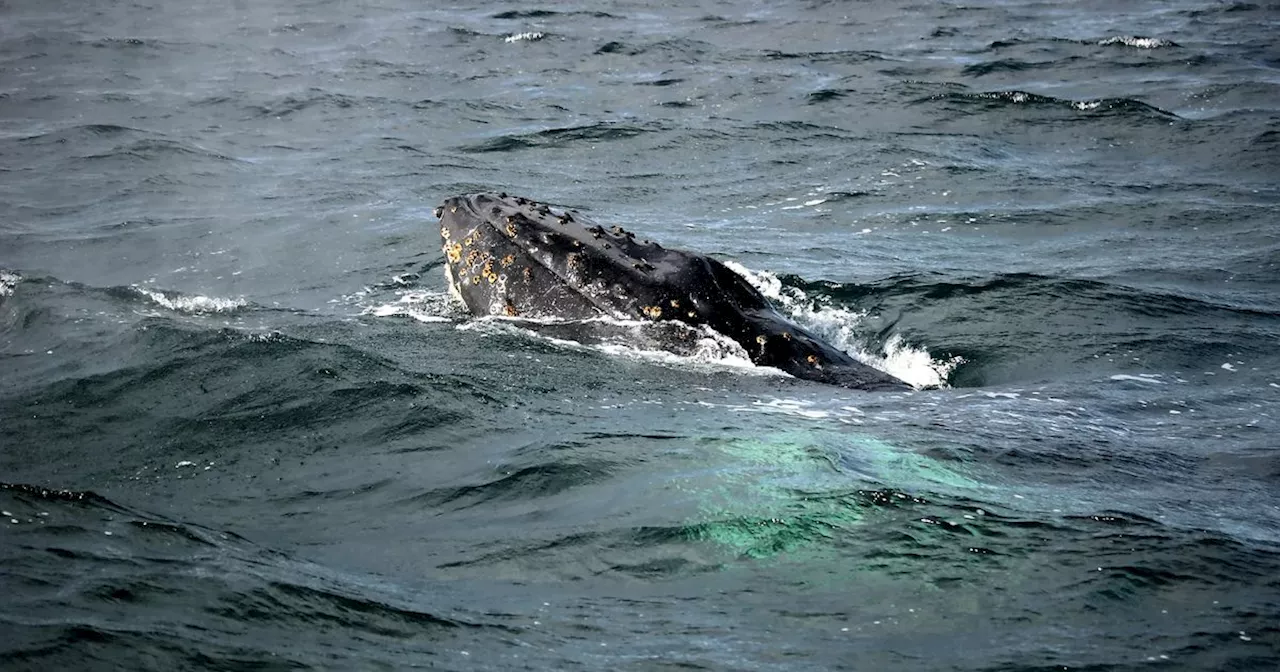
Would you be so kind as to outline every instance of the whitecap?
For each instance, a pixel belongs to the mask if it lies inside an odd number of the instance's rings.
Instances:
[[[1158,48],[1176,46],[1172,41],[1156,38],[1137,36],[1116,36],[1104,39],[1098,42],[1099,46],[1122,45],[1142,49],[1154,49]]]
[[[230,298],[210,297],[201,295],[189,296],[176,293],[166,293],[134,286],[134,290],[151,301],[163,307],[177,312],[198,314],[207,313],[219,313],[232,312],[247,306],[248,302],[242,298]]]
[[[507,43],[512,43],[520,41],[534,41],[539,40],[545,37],[545,34],[541,32],[533,32],[532,31],[509,35],[503,39]]]

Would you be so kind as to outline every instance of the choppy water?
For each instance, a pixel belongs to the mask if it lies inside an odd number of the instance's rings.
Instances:
[[[5,669],[875,669],[879,670],[1274,669],[1280,662],[1280,355],[1280,189],[1280,12],[1273,4],[1184,0],[1124,3],[627,3],[560,5],[316,2],[300,3],[5,3],[0,10],[0,269],[0,651]],[[928,389],[909,394],[858,393],[758,371],[723,347],[685,357],[535,334],[510,323],[469,320],[446,296],[432,210],[445,195],[495,188],[590,210],[596,219],[729,261],[800,321],[862,358]]]

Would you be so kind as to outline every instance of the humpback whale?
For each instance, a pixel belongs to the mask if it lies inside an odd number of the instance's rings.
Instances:
[[[619,226],[604,227],[581,213],[502,193],[481,193],[447,198],[436,210],[450,288],[474,315],[587,320],[604,316],[656,322],[677,321],[695,328],[705,326],[737,342],[757,365],[777,368],[798,378],[863,390],[909,390],[914,388],[897,378],[862,363],[781,315],[759,291],[722,263],[706,255],[669,248],[641,239]]]

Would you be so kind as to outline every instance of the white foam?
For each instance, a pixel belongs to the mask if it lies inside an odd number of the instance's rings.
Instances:
[[[581,321],[569,321],[552,318],[514,318],[503,316],[485,316],[457,324],[460,331],[475,331],[483,334],[518,333],[544,340],[565,348],[594,351],[621,358],[675,367],[714,370],[733,370],[739,373],[769,376],[783,376],[788,375],[776,369],[756,366],[738,343],[705,326],[697,327],[698,337],[690,354],[679,354],[664,350],[647,349],[632,342],[618,342],[584,343],[541,334],[525,325],[538,324],[547,325],[589,323],[596,322],[618,327],[621,333],[631,330],[639,331],[654,326],[650,321],[619,319],[608,315]]]
[[[1118,44],[1143,49],[1152,49],[1173,46],[1173,42],[1159,38],[1155,38],[1135,36],[1117,36],[1104,39],[1097,43],[1101,46],[1108,46]]]
[[[0,297],[8,296],[12,294],[17,284],[21,281],[21,277],[17,274],[8,271],[0,270]]]
[[[200,295],[192,296],[177,294],[167,295],[161,292],[134,286],[135,291],[162,307],[178,312],[199,314],[206,313],[222,313],[235,311],[249,305],[244,298],[229,298],[209,297]]]
[[[1163,381],[1157,379],[1155,374],[1146,374],[1138,376],[1123,374],[1111,375],[1109,379],[1115,381],[1125,381],[1145,383],[1160,385],[1167,384]]]
[[[1018,399],[1022,396],[1016,392],[982,392],[983,396],[990,398],[995,398]]]
[[[772,273],[754,271],[736,262],[730,261],[725,264],[744,278],[799,324],[816,332],[863,363],[889,373],[916,387],[943,386],[948,375],[965,360],[957,356],[946,360],[935,359],[924,349],[906,344],[900,335],[895,334],[885,343],[883,355],[870,352],[857,337],[857,328],[867,314],[828,305],[819,304],[798,288],[784,286],[779,278]]]
[[[377,305],[367,306],[361,311],[361,315],[371,315],[379,317],[406,316],[419,321],[428,323],[449,322],[458,314],[454,304],[454,298],[443,292],[405,291],[400,293],[393,302]]]
[[[762,401],[753,402],[755,409],[767,412],[778,413],[814,419],[821,419],[831,417],[831,413],[827,411],[810,409],[814,402],[794,399],[772,399],[766,402]]]
[[[717,334],[715,336],[700,339],[693,354],[689,355],[680,355],[663,350],[650,350],[617,343],[582,346],[612,355],[635,360],[681,367],[691,366],[698,369],[728,369],[760,375],[787,375],[778,370],[754,365],[737,343],[731,343],[735,352],[729,349],[728,345],[720,340],[725,338]],[[550,339],[556,342],[563,342],[556,339]]]
[[[504,38],[504,42],[508,43],[512,43],[524,40],[525,41],[534,41],[539,40],[545,37],[545,34],[541,32],[534,32],[530,31],[511,35]]]

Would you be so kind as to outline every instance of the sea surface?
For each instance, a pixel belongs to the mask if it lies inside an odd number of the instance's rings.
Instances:
[[[1280,9],[1273,1],[676,2],[13,1],[0,3],[0,662],[2,670],[1277,670],[1280,666]],[[718,343],[680,356],[621,342],[580,342],[503,320],[470,318],[447,294],[434,207],[448,195],[497,189],[579,209],[669,246],[710,253],[750,279],[785,312],[859,358],[915,384],[913,393],[862,392],[793,379]]]

